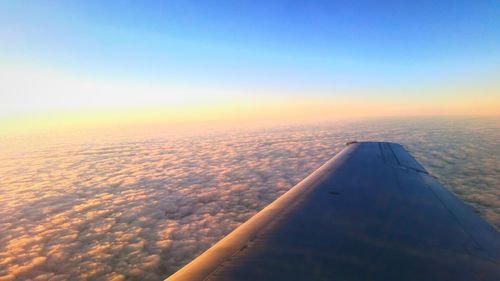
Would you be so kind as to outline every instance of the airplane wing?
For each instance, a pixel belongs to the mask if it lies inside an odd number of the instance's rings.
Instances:
[[[382,142],[350,143],[346,148],[301,182],[166,280],[170,281],[189,280],[350,280],[500,280],[500,235],[494,228],[485,222],[470,208],[443,187],[399,144]]]

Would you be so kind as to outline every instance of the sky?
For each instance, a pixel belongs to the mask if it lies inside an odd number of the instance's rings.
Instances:
[[[98,123],[146,120],[194,121],[232,119],[256,117],[263,119],[288,118],[403,115],[500,115],[500,2],[495,0],[413,1],[84,1],[0,1],[0,93],[3,101],[0,105],[0,118],[4,118],[3,129],[10,129],[25,125],[36,127],[46,124]]]

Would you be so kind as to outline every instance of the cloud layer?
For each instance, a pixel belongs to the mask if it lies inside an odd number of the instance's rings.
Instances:
[[[27,154],[5,157],[0,162],[0,280],[161,280],[181,267],[298,182],[342,149],[347,140],[386,140],[403,143],[420,162],[446,186],[480,210],[484,217],[497,227],[500,227],[500,123],[498,119],[392,119],[386,120],[290,127],[182,136],[158,137],[137,141],[126,139],[105,144],[74,144],[39,148]]]

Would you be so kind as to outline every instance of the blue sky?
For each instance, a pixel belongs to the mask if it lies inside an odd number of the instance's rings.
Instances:
[[[289,92],[297,88],[309,94],[334,95],[339,93],[314,90],[339,88],[414,87],[418,85],[446,83],[456,80],[480,78],[484,75],[497,74],[500,63],[500,2],[491,0],[463,1],[365,1],[103,1],[0,1],[0,57],[6,67],[28,68],[40,72],[51,72],[78,77],[125,84],[133,81],[141,83],[195,85],[199,88],[245,88]],[[15,94],[10,88],[3,92]]]

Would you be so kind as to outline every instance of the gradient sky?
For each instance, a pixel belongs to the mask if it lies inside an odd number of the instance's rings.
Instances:
[[[500,2],[495,0],[411,1],[366,1],[86,1],[0,1],[0,90],[3,101],[0,105],[0,115],[7,116],[46,112],[170,106],[212,104],[254,103],[257,107],[269,100],[283,102],[287,100],[327,100],[350,105],[364,99],[381,102],[381,106],[423,104],[414,108],[413,114],[423,113],[435,114],[460,99],[462,105],[455,108],[465,114],[481,112],[483,103],[491,113],[498,109],[500,62]],[[455,94],[454,89],[468,86],[473,94]],[[477,102],[473,111],[464,106],[470,100]],[[431,105],[434,101],[442,102],[433,112]],[[474,90],[477,85],[488,89]]]

